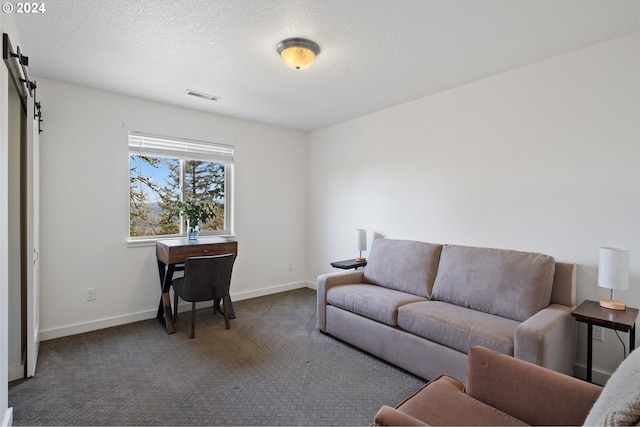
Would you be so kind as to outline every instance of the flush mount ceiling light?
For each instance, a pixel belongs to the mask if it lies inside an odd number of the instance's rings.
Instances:
[[[279,42],[277,46],[277,50],[285,64],[289,67],[293,69],[299,70],[308,68],[314,60],[315,56],[319,54],[320,50],[319,46],[315,42],[301,38],[291,38]]]

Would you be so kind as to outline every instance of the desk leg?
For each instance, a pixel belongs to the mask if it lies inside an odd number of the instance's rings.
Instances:
[[[167,266],[162,262],[158,260],[159,273],[162,293],[157,314],[157,318],[164,326],[168,334],[171,334],[176,332],[173,321],[170,297],[169,293],[173,274],[175,267],[174,263]]]
[[[592,341],[593,327],[592,323],[588,323],[588,334],[587,341],[588,345],[587,354],[587,382],[592,382],[592,355],[593,345]]]
[[[158,260],[157,262],[161,289],[161,294],[163,288],[164,282],[166,275],[166,265],[165,263]],[[164,313],[164,309],[161,297],[157,313],[157,319],[164,325],[163,317]]]
[[[635,341],[636,329],[636,325],[635,322],[629,332],[629,355],[635,348]]]

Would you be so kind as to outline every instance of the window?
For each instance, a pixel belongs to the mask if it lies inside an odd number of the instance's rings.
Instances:
[[[233,174],[233,146],[206,142],[155,136],[131,132],[129,136],[130,182],[130,193],[129,236],[133,238],[160,236],[177,236],[186,234],[185,219],[176,214],[177,202],[190,200],[205,201],[212,204],[214,214],[205,224],[201,224],[202,234],[231,234],[231,193]]]

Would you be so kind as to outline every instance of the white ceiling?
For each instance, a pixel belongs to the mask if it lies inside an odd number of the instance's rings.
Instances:
[[[304,131],[317,129],[620,36],[640,31],[640,1],[636,0],[47,0],[44,14],[14,14],[24,54],[30,57],[29,75],[58,80],[224,115]],[[297,71],[286,68],[275,51],[277,42],[290,37],[306,37],[320,44],[321,51],[311,69]],[[187,89],[221,96],[217,103],[185,95]]]

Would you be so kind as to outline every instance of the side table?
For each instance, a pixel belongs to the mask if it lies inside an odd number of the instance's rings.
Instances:
[[[572,316],[579,322],[586,323],[588,327],[587,343],[587,381],[592,382],[592,374],[593,326],[595,325],[614,330],[626,332],[629,334],[629,354],[635,347],[636,319],[640,311],[636,308],[628,307],[624,310],[614,310],[601,307],[597,301],[585,300],[572,312]]]
[[[345,269],[356,269],[361,267],[365,267],[367,265],[367,261],[366,260],[362,261],[358,261],[355,259],[348,259],[350,260],[336,261],[331,263],[331,266],[336,268]]]

